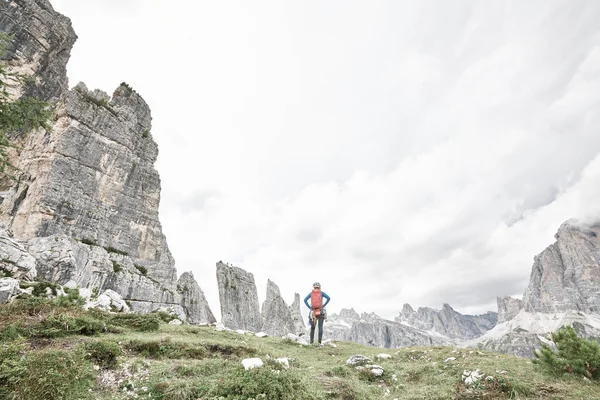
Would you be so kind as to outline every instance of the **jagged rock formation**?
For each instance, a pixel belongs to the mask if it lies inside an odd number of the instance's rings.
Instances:
[[[467,344],[481,346],[488,349],[532,357],[532,349],[539,347],[548,333],[555,331],[565,325],[572,325],[582,336],[600,338],[600,299],[598,289],[600,285],[600,225],[582,226],[575,221],[570,220],[562,224],[555,236],[556,242],[548,247],[539,255],[535,257],[528,287],[525,291],[522,302],[512,299],[503,298],[498,300],[499,311],[505,314],[501,323],[481,337]],[[516,315],[508,319],[516,311]]]
[[[35,78],[27,86],[19,88],[15,94],[35,96],[45,101],[59,98],[68,88],[68,81],[66,71],[66,66],[72,48],[77,38],[72,28],[70,19],[55,12],[48,0],[13,0],[0,2],[0,26],[2,31],[11,33],[14,37],[13,45],[6,57],[9,71]]]
[[[573,310],[592,313],[600,313],[600,293],[598,289],[600,282],[600,224],[588,227],[578,227],[574,221],[566,221],[559,229],[555,236],[556,242],[548,247],[539,255],[535,257],[529,284],[523,296],[523,309],[529,312],[540,312],[547,313],[568,311]]]
[[[217,264],[217,278],[222,317],[221,321],[225,327],[233,329],[241,329],[256,332],[260,331],[263,325],[263,319],[260,313],[259,307],[258,296],[253,274],[247,272],[240,268],[228,265],[220,261]]]
[[[342,309],[339,314],[331,314],[326,321],[325,326],[324,338],[329,338],[337,340],[346,340],[368,345],[390,348],[394,348],[406,346],[435,345],[448,344],[447,338],[432,335],[417,329],[402,324],[397,322],[386,320],[373,313],[363,313],[360,315],[353,309]]]
[[[204,293],[194,278],[193,274],[190,272],[184,272],[177,282],[177,291],[182,295],[181,305],[186,312],[187,322],[194,324],[216,323],[216,320],[209,306]]]
[[[36,278],[37,274],[36,261],[34,257],[30,255],[22,244],[12,238],[8,230],[0,223],[0,277],[9,277],[21,279],[32,280]]]
[[[11,87],[11,96],[32,95],[54,104],[55,114],[48,131],[41,129],[26,136],[13,138],[20,148],[10,153],[11,162],[19,168],[18,178],[2,202],[0,208],[0,220],[5,223],[17,239],[13,239],[5,232],[0,232],[0,251],[10,255],[0,267],[15,275],[34,260],[39,279],[52,280],[59,283],[73,282],[82,287],[104,291],[110,289],[122,295],[134,311],[153,311],[156,307],[172,309],[180,315],[207,316],[200,297],[196,300],[176,292],[176,269],[158,218],[160,195],[160,179],[154,167],[158,151],[150,133],[151,127],[150,109],[142,97],[124,83],[110,96],[100,90],[90,91],[81,83],[69,91],[66,66],[75,37],[69,19],[55,12],[47,0],[11,0],[0,2],[0,30],[15,35],[14,48],[6,60],[7,70],[31,77],[26,87]],[[21,244],[17,251],[11,241]],[[30,273],[22,279],[34,279]],[[19,252],[23,258],[15,259]]]
[[[293,332],[297,334],[305,331],[305,326],[301,312],[301,308],[300,295],[297,293],[295,293],[293,302],[289,308],[291,316],[295,326],[295,332]]]
[[[498,317],[498,324],[509,320],[513,318],[518,314],[522,307],[522,300],[509,297],[509,296],[503,297],[497,297]]]
[[[443,304],[442,310],[437,310],[427,307],[419,307],[416,312],[411,308],[409,304],[405,304],[402,310],[395,319],[395,321],[421,330],[433,332],[454,339],[470,339],[481,335],[495,326],[497,321],[497,313],[493,312],[475,316],[469,315],[464,315],[455,311],[449,304]]]
[[[262,311],[262,315],[264,322],[261,331],[273,336],[283,336],[289,333],[295,333],[296,327],[289,308],[281,296],[279,287],[275,283],[268,279],[267,286],[266,300],[263,302]]]

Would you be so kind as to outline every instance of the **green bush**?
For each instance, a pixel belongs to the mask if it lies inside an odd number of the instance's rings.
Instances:
[[[541,349],[534,352],[534,358],[533,363],[539,366],[547,372],[556,375],[567,373],[582,375],[590,379],[596,380],[600,379],[600,345],[596,341],[580,338],[571,326],[561,327],[557,332],[552,334],[552,339],[556,346],[556,351],[553,351],[548,345],[543,344]]]
[[[129,328],[137,331],[144,332],[157,331],[160,326],[161,320],[158,315],[148,314],[116,314],[111,317],[109,323],[112,325]]]
[[[44,319],[40,324],[34,328],[33,336],[51,338],[61,337],[71,335],[94,335],[106,331],[106,324],[102,321],[97,320],[86,316],[74,316],[67,314],[60,314],[58,315],[52,315]]]
[[[169,359],[179,359],[183,358],[196,359],[202,359],[208,356],[208,350],[201,344],[189,343],[177,343],[168,339],[166,340],[154,340],[150,341],[132,340],[126,344],[127,349],[133,352],[149,358],[160,359],[166,358]]]
[[[135,264],[134,263],[134,267],[143,275],[146,276],[148,271],[146,267],[141,265]]]
[[[9,379],[9,390],[12,389],[12,400],[80,400],[90,398],[88,390],[94,386],[95,375],[90,363],[84,359],[83,355],[78,352],[56,350],[55,349],[29,353],[14,364],[12,369],[13,374]]]
[[[79,293],[79,289],[71,289],[65,288],[66,296],[61,296],[54,300],[54,303],[60,307],[80,307],[84,305],[86,301],[83,297],[81,297]]]
[[[113,342],[104,342],[100,341],[98,342],[93,342],[85,343],[83,346],[86,353],[86,357],[103,368],[112,369],[118,365],[118,358],[122,353],[121,349],[117,343]]]
[[[50,288],[53,296],[57,296],[57,291],[61,286],[52,282],[32,282],[20,281],[20,288],[25,289],[33,287],[33,291],[32,295],[36,297],[46,297],[46,288]]]
[[[304,400],[315,399],[314,395],[310,393],[309,389],[295,372],[291,371],[276,371],[266,368],[253,369],[248,371],[240,368],[232,371],[220,378],[216,386],[211,389],[210,395],[218,398],[222,397],[231,400],[263,399],[274,400]]]

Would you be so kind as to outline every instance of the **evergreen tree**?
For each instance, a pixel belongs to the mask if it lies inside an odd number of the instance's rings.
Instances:
[[[33,129],[41,127],[47,128],[46,123],[52,113],[52,111],[47,103],[32,97],[22,97],[16,100],[12,100],[8,91],[9,85],[8,81],[11,80],[16,83],[22,85],[26,84],[26,78],[18,74],[8,72],[6,64],[3,58],[8,54],[12,41],[12,37],[4,32],[0,32],[0,176],[8,175],[8,171],[15,168],[10,163],[8,159],[7,148],[12,146],[8,136],[11,133],[26,133]]]
[[[556,345],[556,352],[546,344],[542,344],[542,349],[535,351],[533,363],[539,365],[549,373],[557,375],[564,373],[570,373],[579,374],[591,379],[597,380],[600,379],[600,345],[597,341],[580,338],[574,328],[570,326],[566,326],[561,328],[556,332],[552,334],[552,340]]]

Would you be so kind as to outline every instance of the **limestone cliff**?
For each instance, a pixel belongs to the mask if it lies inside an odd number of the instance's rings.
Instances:
[[[160,178],[154,167],[158,152],[157,145],[152,138],[150,109],[142,97],[126,84],[121,84],[111,96],[99,90],[89,91],[82,82],[69,91],[66,66],[76,36],[68,19],[54,11],[48,0],[11,0],[0,2],[0,30],[14,35],[14,47],[4,62],[8,70],[29,77],[26,87],[11,87],[13,96],[31,95],[52,103],[55,111],[48,130],[42,129],[12,139],[19,144],[19,149],[11,153],[11,160],[19,169],[18,176],[1,205],[0,221],[8,227],[22,247],[24,258],[27,253],[36,260],[39,279],[49,279],[60,283],[73,282],[82,287],[114,290],[131,303],[134,311],[150,311],[158,307],[184,308],[187,315],[204,315],[207,323],[213,319],[204,310],[208,307],[200,291],[194,291],[195,299],[177,292],[176,284],[177,274],[158,216],[160,197]]]
[[[305,331],[305,326],[301,312],[301,305],[300,296],[297,292],[294,295],[294,300],[290,307],[289,307],[293,322],[295,326],[296,332],[293,332],[297,334]]]

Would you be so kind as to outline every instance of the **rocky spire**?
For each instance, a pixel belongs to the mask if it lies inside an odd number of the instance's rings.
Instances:
[[[182,295],[181,304],[187,315],[187,322],[191,324],[204,324],[215,323],[216,320],[210,308],[203,292],[191,272],[184,272],[177,282],[177,291]]]
[[[262,331],[272,336],[283,336],[289,333],[296,333],[296,327],[289,308],[281,296],[279,288],[275,283],[268,279],[266,299],[263,304],[262,313],[264,320]]]
[[[497,297],[498,317],[498,324],[509,320],[515,317],[521,309],[523,304],[521,300],[507,296],[503,297]]]
[[[263,319],[260,313],[257,291],[253,275],[240,268],[228,265],[220,261],[217,264],[217,278],[222,318],[222,323],[227,327],[234,329],[242,329],[256,332],[260,331],[263,325]]]
[[[305,326],[303,318],[301,312],[301,303],[300,296],[297,292],[294,295],[294,300],[290,307],[289,306],[291,316],[293,321],[296,328],[296,334],[304,332],[306,326]]]

